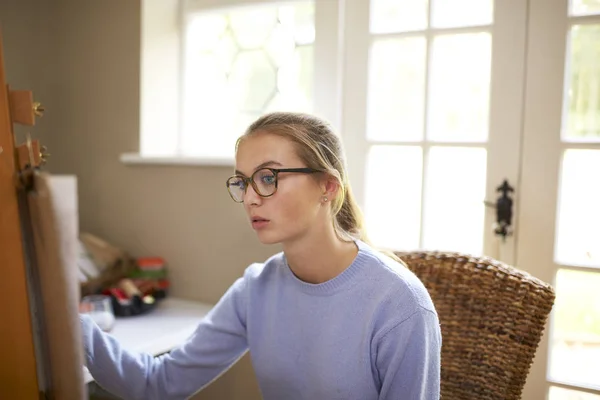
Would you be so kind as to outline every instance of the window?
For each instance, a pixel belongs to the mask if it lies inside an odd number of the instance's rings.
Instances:
[[[296,111],[311,112],[313,108],[314,45],[315,36],[314,1],[258,4],[213,10],[192,10],[185,14],[183,73],[183,109],[181,134],[178,152],[183,156],[218,157],[232,157],[235,141],[250,123],[264,113],[272,111]]]
[[[140,147],[139,153],[122,155],[121,160],[128,163],[151,163],[216,165],[232,165],[235,141],[252,121],[264,113],[274,111],[294,111],[309,112],[325,118],[336,125],[340,103],[338,75],[340,66],[338,21],[340,14],[339,1],[292,0],[142,0]]]

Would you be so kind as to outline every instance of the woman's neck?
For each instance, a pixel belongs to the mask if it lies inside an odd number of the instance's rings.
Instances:
[[[353,261],[357,255],[358,249],[355,243],[343,241],[336,235],[332,226],[331,229],[324,230],[322,235],[308,235],[291,243],[285,243],[283,248],[289,267],[296,276],[304,282],[316,284],[325,282],[334,278],[346,269]]]

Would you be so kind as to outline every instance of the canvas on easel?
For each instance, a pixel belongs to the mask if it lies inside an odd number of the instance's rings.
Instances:
[[[0,35],[0,267],[2,271],[0,278],[0,314],[4,319],[0,325],[0,352],[3,361],[0,365],[0,399],[34,399],[79,400],[87,398],[83,375],[83,350],[78,316],[79,288],[76,272],[78,226],[76,181],[74,177],[54,177],[40,169],[43,159],[39,143],[27,137],[24,144],[19,145],[13,131],[13,124],[34,125],[36,115],[41,114],[42,107],[33,101],[31,91],[13,91],[6,85]]]

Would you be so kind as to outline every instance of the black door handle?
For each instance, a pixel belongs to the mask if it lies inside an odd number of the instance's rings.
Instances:
[[[513,213],[513,199],[508,195],[516,190],[509,184],[506,178],[501,185],[495,190],[501,193],[495,203],[484,201],[485,205],[496,209],[496,220],[494,232],[497,236],[501,236],[503,239],[512,234],[512,229],[511,229]]]

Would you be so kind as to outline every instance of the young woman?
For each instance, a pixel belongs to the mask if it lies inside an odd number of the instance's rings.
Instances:
[[[250,223],[262,243],[282,243],[283,251],[262,263],[250,265],[199,325],[193,336],[182,346],[159,358],[125,351],[110,335],[103,333],[88,317],[81,317],[87,366],[97,382],[106,389],[126,399],[185,399],[211,383],[249,350],[263,397],[267,400],[350,400],[438,400],[440,395],[440,362],[441,336],[438,317],[428,293],[418,278],[399,262],[379,252],[366,243],[359,211],[350,191],[340,142],[327,123],[313,116],[294,113],[271,113],[255,121],[236,144],[236,174],[226,181],[232,200],[243,204]]]

